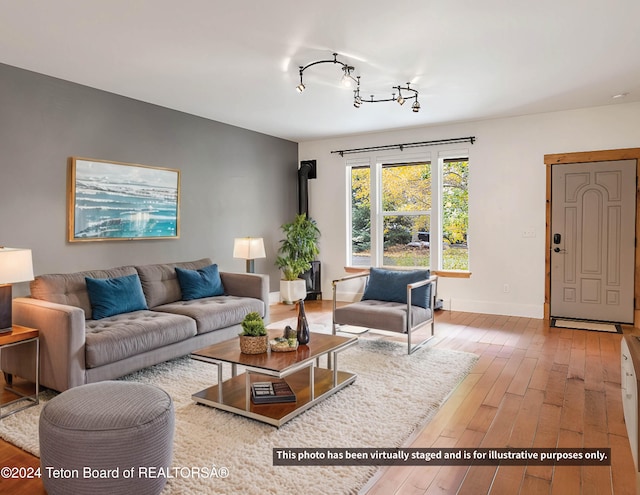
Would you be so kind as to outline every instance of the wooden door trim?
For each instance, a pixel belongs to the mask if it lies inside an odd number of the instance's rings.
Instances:
[[[640,195],[637,184],[640,173],[640,148],[621,149],[565,153],[544,155],[544,161],[546,168],[546,213],[545,244],[545,282],[544,319],[550,319],[551,255],[551,209],[552,205],[551,190],[551,173],[553,165],[563,164],[628,160],[636,160],[636,222],[635,229],[636,239],[640,228]],[[640,247],[636,241],[635,257],[634,302],[634,327],[640,328]]]

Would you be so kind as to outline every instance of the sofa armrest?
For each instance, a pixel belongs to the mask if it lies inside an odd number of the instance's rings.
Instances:
[[[241,297],[249,297],[262,300],[265,308],[263,317],[265,323],[269,323],[269,276],[264,274],[220,272],[220,276],[226,293],[230,295]]]
[[[38,329],[40,342],[40,384],[61,392],[65,390],[85,383],[85,347],[86,335],[85,314],[83,310],[77,307],[24,297],[13,299],[13,321],[17,324]],[[25,346],[16,346],[3,350],[1,356],[2,360],[1,367],[3,371],[33,380],[33,356],[25,356],[26,353],[36,351]]]

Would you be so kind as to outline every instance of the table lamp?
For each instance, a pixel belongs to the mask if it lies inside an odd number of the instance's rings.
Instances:
[[[246,273],[254,273],[254,259],[266,257],[263,238],[243,237],[245,238],[234,238],[234,246],[233,257],[247,260],[246,261]]]
[[[5,332],[12,331],[12,284],[15,283],[29,281],[34,279],[32,260],[32,254],[30,249],[24,249],[4,247],[0,247],[0,333]]]

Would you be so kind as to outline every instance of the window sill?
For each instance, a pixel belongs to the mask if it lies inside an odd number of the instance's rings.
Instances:
[[[471,278],[471,272],[463,270],[433,270],[432,274],[445,278]],[[368,267],[354,267],[346,266],[344,270],[348,273],[358,273],[370,270]]]
[[[434,270],[431,272],[439,277],[448,278],[471,278],[471,272],[463,270]]]

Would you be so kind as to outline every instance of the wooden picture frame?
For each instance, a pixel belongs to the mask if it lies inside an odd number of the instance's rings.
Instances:
[[[180,230],[180,171],[176,169],[162,168],[136,164],[76,157],[71,157],[69,161],[68,186],[68,242],[159,239],[178,239]]]

